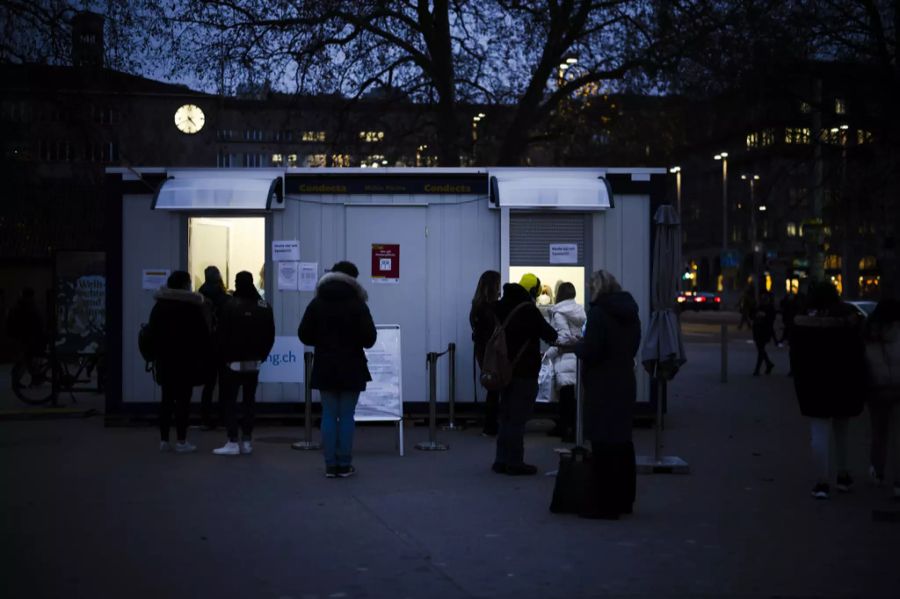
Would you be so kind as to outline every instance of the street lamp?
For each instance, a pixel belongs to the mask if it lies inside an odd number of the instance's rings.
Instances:
[[[714,159],[722,161],[722,208],[723,212],[722,217],[723,226],[722,247],[723,251],[727,250],[727,223],[728,219],[727,188],[727,162],[728,152],[720,152],[714,156]]]
[[[758,253],[757,242],[756,209],[754,196],[755,184],[761,177],[757,174],[748,175],[743,173],[740,178],[749,182],[750,198],[750,218],[751,238],[752,262],[754,286],[754,295],[758,306],[759,301],[760,287],[760,281],[757,254]],[[765,211],[765,206],[759,206],[759,211]]]
[[[676,175],[676,207],[680,219],[681,213],[681,166],[674,166],[669,169],[669,172]]]

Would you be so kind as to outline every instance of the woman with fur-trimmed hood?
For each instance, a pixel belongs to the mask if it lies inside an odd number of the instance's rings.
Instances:
[[[328,478],[351,476],[355,471],[352,465],[352,449],[355,407],[360,393],[366,389],[367,382],[372,380],[364,350],[374,345],[377,334],[373,320],[367,305],[367,293],[357,280],[359,272],[356,266],[350,262],[340,261],[318,281],[315,297],[307,307],[298,329],[298,336],[303,344],[314,347],[314,363],[311,375],[311,387],[320,391],[322,403],[322,440]]]

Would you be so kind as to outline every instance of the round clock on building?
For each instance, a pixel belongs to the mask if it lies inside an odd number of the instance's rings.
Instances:
[[[174,117],[174,122],[177,128],[182,132],[188,134],[194,134],[200,131],[204,125],[205,121],[205,116],[200,107],[192,104],[186,104],[179,107],[176,111]]]

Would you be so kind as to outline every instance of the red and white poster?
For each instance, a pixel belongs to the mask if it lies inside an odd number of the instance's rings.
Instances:
[[[371,276],[374,283],[398,283],[400,272],[400,244],[372,244]]]

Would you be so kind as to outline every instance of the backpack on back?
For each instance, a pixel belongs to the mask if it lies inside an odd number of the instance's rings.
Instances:
[[[158,357],[154,339],[150,327],[148,323],[141,323],[138,337],[138,348],[141,355],[145,362],[145,372],[151,372],[155,382],[156,378],[155,362]]]
[[[527,341],[521,348],[515,358],[511,361],[508,354],[505,330],[512,317],[524,306],[528,305],[528,302],[523,302],[513,308],[501,324],[498,320],[490,337],[485,346],[484,358],[482,364],[480,379],[482,386],[491,391],[503,389],[510,383],[514,366],[523,353],[528,344]]]

